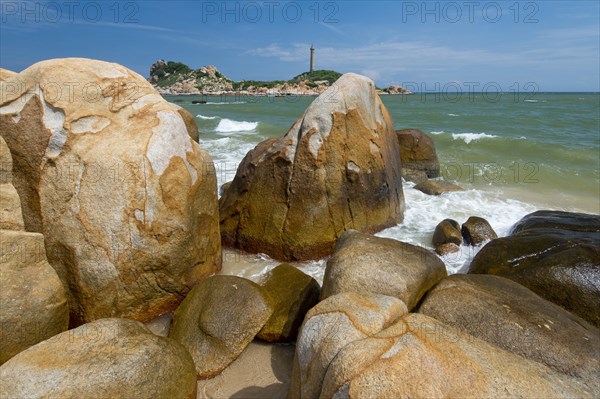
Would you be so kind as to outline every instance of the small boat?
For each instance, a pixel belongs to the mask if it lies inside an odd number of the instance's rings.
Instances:
[[[204,100],[194,100],[193,99],[192,104],[205,104],[208,102]]]

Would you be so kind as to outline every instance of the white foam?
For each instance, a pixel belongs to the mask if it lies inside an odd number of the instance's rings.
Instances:
[[[218,116],[206,116],[199,114],[197,115],[196,116],[196,117],[201,119],[208,120],[212,120],[218,118]]]
[[[215,129],[216,132],[226,133],[233,132],[239,132],[252,131],[256,129],[258,125],[258,122],[236,121],[225,118],[220,121],[218,125]]]
[[[457,117],[461,115],[450,113],[446,115],[453,117]]]
[[[445,131],[431,131],[430,134],[437,135],[445,134]]]
[[[453,140],[457,140],[462,139],[466,144],[470,144],[472,141],[476,141],[485,138],[495,138],[499,136],[491,135],[487,134],[482,132],[483,133],[452,133]]]

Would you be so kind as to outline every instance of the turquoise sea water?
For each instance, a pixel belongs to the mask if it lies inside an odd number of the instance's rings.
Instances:
[[[431,135],[436,146],[444,179],[456,181],[468,191],[436,197],[428,197],[413,189],[410,182],[404,186],[407,209],[404,223],[379,234],[430,247],[431,234],[437,223],[448,216],[462,224],[470,214],[486,217],[501,236],[507,234],[511,225],[524,215],[537,209],[556,209],[594,213],[600,213],[600,93],[465,93],[461,95],[428,93],[405,96],[382,96],[382,100],[390,112],[396,128],[418,128]],[[231,180],[239,163],[246,153],[262,140],[283,135],[303,113],[314,97],[232,97],[166,96],[167,100],[179,104],[195,115],[201,132],[200,144],[212,155],[217,168],[219,184]],[[250,277],[260,274],[276,263],[265,257],[244,258],[236,255],[232,272]],[[459,255],[444,259],[450,273],[463,269],[478,249],[465,248]],[[323,261],[300,265],[317,277],[321,277]],[[195,100],[206,100],[207,104],[191,104]],[[244,263],[242,272],[235,268]]]

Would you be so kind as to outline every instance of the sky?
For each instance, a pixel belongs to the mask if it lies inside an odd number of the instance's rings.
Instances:
[[[288,79],[309,69],[309,47],[314,44],[316,69],[330,69],[342,72],[354,72],[369,76],[378,86],[401,85],[415,91],[442,91],[454,88],[478,91],[600,91],[600,1],[324,1],[59,1],[0,1],[0,67],[18,72],[41,60],[64,57],[86,57],[119,63],[147,77],[151,65],[159,59],[183,62],[194,69],[212,64],[232,80],[265,80]]]

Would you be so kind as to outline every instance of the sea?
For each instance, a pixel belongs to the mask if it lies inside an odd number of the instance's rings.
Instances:
[[[486,218],[500,237],[508,235],[513,224],[527,214],[542,209],[600,214],[600,93],[512,93],[471,93],[463,95],[436,93],[405,95],[381,95],[382,100],[392,116],[396,129],[417,128],[431,135],[440,161],[442,177],[463,187],[465,191],[428,196],[415,189],[413,183],[403,182],[406,207],[403,223],[377,233],[380,237],[388,237],[432,249],[431,240],[436,225],[447,217],[463,223],[472,215]],[[268,97],[220,96],[164,96],[167,100],[183,107],[194,115],[200,131],[200,144],[214,159],[219,186],[233,179],[238,166],[246,153],[264,139],[283,136],[316,97],[308,96]],[[257,281],[279,263],[263,254],[247,254],[224,247],[222,273],[237,275]],[[442,257],[449,274],[466,272],[473,257],[485,243],[478,247],[462,246],[460,252]],[[322,282],[326,259],[295,264],[298,268]]]

